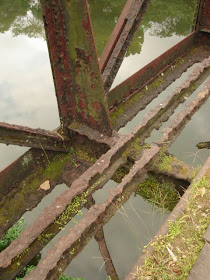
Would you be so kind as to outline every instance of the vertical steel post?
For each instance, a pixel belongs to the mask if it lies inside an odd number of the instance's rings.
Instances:
[[[87,0],[41,0],[45,28],[54,80],[55,87],[61,122],[64,126],[68,126],[73,121],[79,122],[99,131],[107,135],[111,135],[111,127],[105,93],[99,67],[97,54],[91,24]]]
[[[199,3],[199,7],[197,17],[195,29],[198,31],[208,32],[209,34],[210,30],[210,0],[200,0]]]

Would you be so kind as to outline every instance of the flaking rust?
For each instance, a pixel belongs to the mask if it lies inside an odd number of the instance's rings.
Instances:
[[[98,60],[89,13],[87,0],[53,1],[41,0],[42,5],[44,20],[54,80],[61,122],[67,127],[73,121],[79,122],[110,136],[112,132],[106,98],[99,69]]]
[[[100,154],[100,158],[92,163],[80,165],[70,168],[70,163],[60,166],[57,180],[64,180],[69,189],[56,198],[50,206],[46,208],[30,227],[26,228],[16,240],[0,254],[0,278],[9,280],[13,279],[24,265],[48,243],[61,229],[60,227],[52,229],[52,225],[64,215],[76,201],[80,201],[78,208],[84,206],[94,191],[103,187],[121,165],[126,163],[130,156],[133,161],[132,168],[119,185],[111,190],[108,198],[105,203],[97,205],[93,201],[83,219],[55,244],[54,249],[48,252],[46,256],[38,265],[34,272],[24,279],[47,280],[57,279],[59,275],[71,261],[80,252],[93,235],[103,248],[102,256],[109,259],[109,252],[106,246],[102,228],[121,205],[125,203],[135,188],[135,184],[141,181],[148,170],[148,163],[152,164],[162,147],[169,147],[190,118],[206,100],[209,95],[209,80],[203,91],[180,113],[175,118],[171,125],[165,129],[162,139],[149,149],[143,148],[144,141],[155,128],[159,128],[162,123],[168,119],[178,105],[185,101],[184,96],[185,92],[191,94],[195,89],[206,77],[210,63],[210,58],[203,60],[181,86],[148,113],[129,135],[123,135],[113,132],[110,124],[108,108],[100,71],[91,24],[87,0],[41,0],[48,44],[61,122],[60,130],[62,134],[5,124],[4,128],[10,128],[13,138],[13,143],[35,145],[40,138],[43,149],[43,157],[47,156],[47,161],[51,160],[50,152],[44,152],[48,145],[51,150],[55,146],[57,151],[60,144],[70,144],[66,132],[71,131],[71,137],[78,145],[94,143],[94,145],[86,146],[92,151],[104,147]],[[108,98],[110,109],[133,96],[156,76],[160,75],[166,77],[164,72],[176,62],[178,56],[183,61],[183,55],[187,54],[185,59],[191,59],[175,75],[164,84],[165,88],[170,83],[191,65],[204,59],[209,49],[197,59],[188,48],[195,47],[195,41],[202,43],[209,40],[209,33],[193,33],[110,92]],[[102,56],[101,69],[104,75],[105,88],[109,88],[120,65],[124,54],[137,27],[143,15],[149,1],[133,0],[128,0],[107,48]],[[197,30],[208,31],[209,0],[201,0],[197,24]],[[28,157],[23,157],[3,173],[10,176],[19,165],[27,164],[27,176],[33,173],[37,166],[32,166],[34,158],[32,153],[27,153]],[[122,118],[128,113],[124,110],[118,117],[121,125],[131,119],[131,114],[126,121]],[[44,236],[47,232],[51,237],[40,246],[38,242],[40,237]],[[35,191],[41,192],[40,186],[44,181],[49,180],[47,172],[45,179],[38,186],[34,184]],[[0,176],[4,189],[13,190]],[[110,274],[117,277],[114,266],[110,263]],[[34,207],[29,195],[27,203],[17,200],[25,207],[29,200],[30,207]],[[70,220],[77,212],[72,211],[62,225]],[[140,151],[131,149],[138,139]],[[14,177],[24,181],[24,171]],[[4,199],[11,203],[10,196],[6,195]],[[27,192],[31,195],[31,191],[26,183]],[[13,265],[17,265],[21,263],[14,272]],[[25,138],[21,139],[21,133],[25,133]],[[50,164],[42,163],[47,169]],[[72,155],[66,155],[66,157],[70,160]],[[7,141],[10,136],[6,133]],[[8,209],[3,205],[1,209]],[[14,220],[18,217],[16,212]],[[56,172],[59,170],[56,164]]]

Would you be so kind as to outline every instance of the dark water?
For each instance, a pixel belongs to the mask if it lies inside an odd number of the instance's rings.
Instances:
[[[41,17],[40,8],[37,1],[19,0],[14,1],[8,0],[0,0],[0,56],[1,60],[0,69],[0,121],[17,124],[48,129],[55,129],[59,124],[59,119],[47,48]],[[190,31],[193,19],[195,0],[175,0],[171,1],[161,0],[152,0],[143,22],[136,35],[127,53],[126,57],[114,82],[113,86],[118,84],[168,49],[184,38]],[[104,228],[106,242],[118,274],[121,280],[127,274],[139,256],[143,247],[155,233],[168,214],[164,214],[139,196],[133,195]],[[209,154],[207,151],[199,152],[196,147],[197,142],[209,140],[210,132],[208,121],[209,100],[192,119],[172,147],[170,151],[181,159],[192,164],[202,163]],[[91,14],[98,52],[100,56],[126,0],[89,0]],[[74,260],[66,271],[66,275],[87,279],[107,279],[104,263],[101,257],[96,241],[92,239],[81,254]],[[0,171],[4,168],[27,150],[27,148],[12,146],[7,147],[0,143]],[[103,190],[96,193],[94,197],[99,204],[107,197],[109,189],[115,186],[114,181],[109,181]],[[42,209],[58,194],[65,189],[64,185],[52,193],[52,197],[42,201]],[[132,125],[141,121],[144,116],[140,114],[133,121]],[[150,141],[152,141],[160,136],[160,132],[155,132]],[[25,217],[28,224],[31,219],[30,211]],[[59,234],[66,234],[67,229]],[[125,128],[122,133],[128,133]],[[154,102],[161,102],[158,98]],[[178,85],[178,80],[173,86]]]

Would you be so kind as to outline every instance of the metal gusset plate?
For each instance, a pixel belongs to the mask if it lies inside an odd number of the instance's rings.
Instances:
[[[55,0],[42,0],[41,2],[48,45],[56,92],[59,109],[61,124],[65,126],[69,125],[73,121],[77,121],[101,132],[107,135],[111,135],[111,128],[104,89],[101,77],[93,34],[91,24],[87,0]]]
[[[67,151],[69,144],[69,140],[68,138],[63,136],[57,132],[52,132],[47,130],[39,129],[34,129],[26,127],[4,123],[0,122],[0,143],[5,143],[3,144],[9,145],[9,144],[22,146],[38,148],[41,149],[59,151]]]
[[[125,54],[136,31],[142,19],[150,0],[128,0],[122,13],[114,29],[110,39],[105,48],[101,58],[100,65],[105,89],[107,92],[110,88],[118,71],[123,60]]]

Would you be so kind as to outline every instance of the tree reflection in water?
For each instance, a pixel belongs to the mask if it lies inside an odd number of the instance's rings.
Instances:
[[[190,31],[194,13],[196,0],[175,0],[168,2],[165,0],[152,0],[141,25],[138,30],[130,48],[127,52],[127,56],[131,54],[140,53],[142,45],[144,41],[144,32],[150,29],[150,35],[161,37],[169,37],[175,34],[181,36],[186,36]],[[41,12],[41,9],[39,0],[1,0],[0,5],[0,32],[3,33],[7,31],[11,32],[13,36],[22,35],[35,38],[45,38]],[[121,10],[122,10],[126,0],[89,0],[90,9],[92,22],[95,35],[97,48],[99,56],[100,56],[116,23]]]

